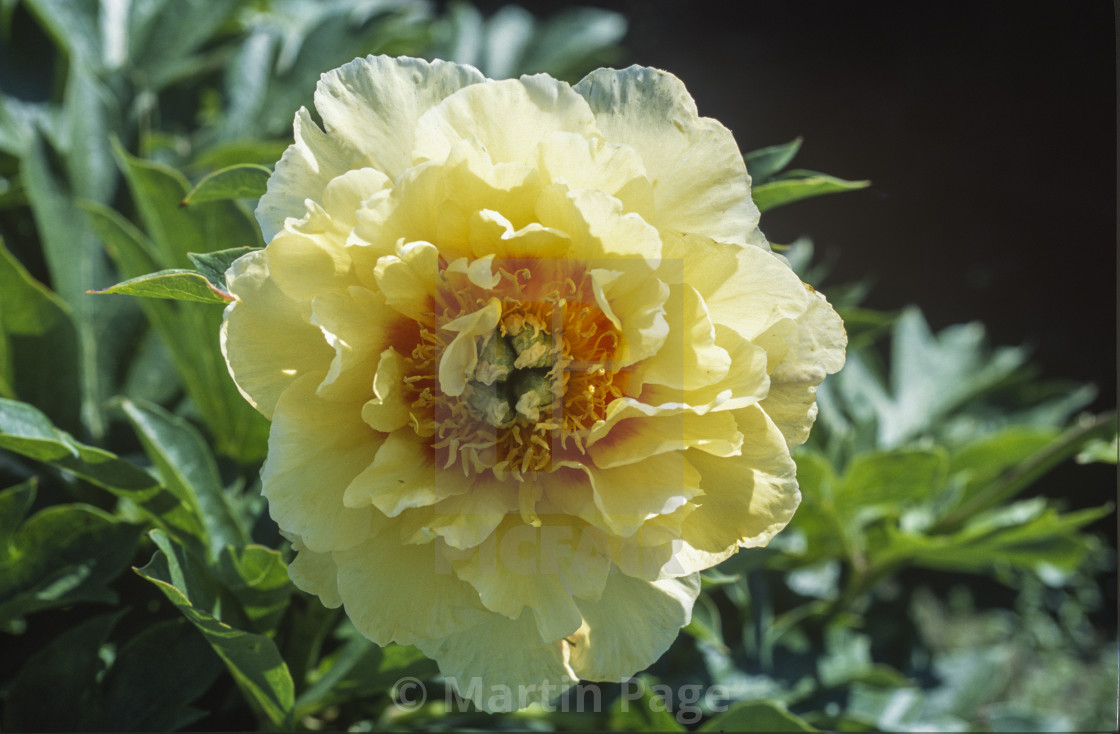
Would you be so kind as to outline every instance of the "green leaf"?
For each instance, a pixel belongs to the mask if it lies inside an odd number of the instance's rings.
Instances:
[[[870,185],[870,181],[850,181],[810,171],[794,170],[783,174],[781,178],[752,188],[752,197],[761,212],[800,200],[835,193],[840,193],[865,188]]]
[[[165,300],[141,299],[138,303],[171,354],[184,387],[215,440],[218,451],[248,463],[263,458],[266,448],[269,423],[241,397],[230,377],[218,343],[222,315],[221,311],[189,303],[176,303]],[[145,276],[158,269],[159,248],[114,210],[93,204],[86,204],[87,213],[123,274],[135,277]],[[211,253],[216,259],[199,260],[210,265],[229,255],[229,250]],[[183,254],[189,265],[194,252]]]
[[[254,164],[241,164],[223,168],[206,176],[189,192],[182,202],[182,207],[204,202],[244,198],[258,198],[265,193],[271,170],[265,166]]]
[[[79,336],[67,304],[31,276],[0,240],[0,380],[10,386],[10,393],[3,397],[18,398],[39,406],[54,422],[72,430],[80,430],[81,378],[76,367],[79,363]]]
[[[197,272],[207,278],[214,288],[224,291],[226,287],[226,281],[225,274],[235,261],[247,254],[261,248],[239,247],[219,251],[203,253],[187,253]]]
[[[97,692],[97,675],[102,663],[98,652],[122,613],[116,612],[94,617],[81,622],[47,642],[28,659],[16,675],[7,692],[3,721],[4,731],[87,731],[89,711]]]
[[[800,149],[803,141],[800,136],[790,142],[766,147],[749,152],[743,157],[748,171],[751,176],[755,189],[768,181],[785,168],[792,160]]]
[[[154,530],[150,535],[160,548],[150,563],[136,572],[157,586],[191,623],[195,625],[225,664],[245,697],[271,726],[291,730],[293,726],[294,686],[291,676],[272,639],[265,635],[251,633],[231,626],[220,619],[212,599],[202,596],[189,580],[199,575],[184,567],[191,562],[166,536]]]
[[[191,168],[212,171],[224,168],[253,164],[267,168],[274,165],[282,156],[291,143],[290,139],[272,140],[258,140],[248,139],[216,144],[201,151],[192,163]]]
[[[89,729],[107,731],[175,731],[195,722],[207,713],[189,705],[209,688],[223,668],[222,662],[213,652],[203,637],[185,619],[173,619],[146,627],[120,647],[111,666],[98,686],[99,694],[94,721]]]
[[[125,400],[120,404],[137,434],[163,485],[177,497],[199,521],[204,531],[199,539],[215,558],[228,545],[241,547],[249,541],[248,529],[239,521],[222,487],[219,470],[207,444],[199,433],[186,420],[171,415],[158,406]]]
[[[204,530],[196,515],[174,494],[161,486],[158,480],[143,470],[109,452],[80,443],[66,433],[55,428],[44,414],[31,405],[0,398],[0,447],[48,464],[86,480],[134,504],[152,521],[184,542],[195,542],[204,536]]]
[[[670,711],[673,701],[667,701],[658,696],[666,686],[659,685],[651,676],[643,675],[623,682],[623,693],[612,705],[608,715],[608,728],[612,730],[666,732],[683,732],[685,728]],[[671,692],[665,691],[671,697]]]
[[[226,547],[219,560],[218,577],[237,599],[251,629],[262,632],[271,633],[275,631],[288,606],[290,597],[294,589],[288,574],[287,567],[278,551],[259,545],[247,545],[243,547]]]
[[[156,262],[156,269],[188,268],[192,263],[187,253],[200,253],[245,246],[263,246],[260,231],[250,214],[235,201],[211,201],[187,208],[180,206],[191,188],[182,173],[162,164],[133,157],[117,145],[116,154],[144,226],[153,246],[151,254]]]
[[[95,508],[85,505],[54,505],[39,512],[4,536],[4,548],[0,550],[0,629],[10,632],[19,627],[23,616],[45,609],[64,606],[79,602],[114,603],[117,597],[106,585],[124,570],[135,551],[139,529]],[[26,512],[34,495],[33,485],[26,483],[0,493],[0,526],[6,530],[18,524],[20,515]]]
[[[698,730],[705,732],[727,731],[732,732],[812,732],[819,731],[803,719],[791,713],[778,702],[763,700],[737,702],[726,711],[706,721]]]
[[[837,509],[845,514],[850,514],[858,509],[878,504],[896,505],[925,501],[942,487],[947,473],[948,461],[945,451],[934,449],[896,449],[858,454],[852,461],[841,482],[837,485],[834,496]]]
[[[215,287],[206,277],[195,271],[176,269],[170,269],[132,278],[103,289],[86,291],[93,295],[115,294],[204,303],[226,304],[234,300],[232,295]]]

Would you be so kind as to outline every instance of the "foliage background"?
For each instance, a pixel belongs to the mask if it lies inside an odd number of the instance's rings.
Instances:
[[[965,15],[855,3],[751,4],[748,24],[727,3],[705,3],[703,14],[676,2],[613,4],[622,14],[571,7],[544,20],[495,4],[288,0],[218,3],[165,0],[2,0],[0,59],[0,478],[0,726],[10,730],[500,728],[960,730],[1110,730],[1116,727],[1115,445],[1115,129],[1111,5],[1087,1],[1055,13],[1052,5],[973,3]],[[84,294],[164,267],[214,274],[216,261],[186,255],[261,244],[248,211],[259,176],[244,168],[246,190],[211,185],[183,210],[178,203],[205,174],[231,164],[271,165],[287,143],[293,109],[307,102],[319,72],[369,52],[406,53],[475,62],[492,77],[542,69],[573,80],[600,63],[656,65],[682,76],[702,110],[731,126],[744,151],[779,145],[749,158],[768,236],[791,246],[789,259],[842,309],[853,340],[848,368],[825,384],[818,427],[798,457],[805,504],[771,549],[739,554],[711,574],[687,634],[641,679],[648,685],[723,684],[736,702],[728,713],[649,700],[623,707],[618,686],[602,686],[603,711],[576,714],[533,709],[500,718],[445,707],[436,667],[408,648],[377,649],[286,582],[284,549],[257,496],[256,476],[267,426],[238,398],[216,350],[218,305]],[[394,703],[392,683],[405,674],[427,681],[431,701],[417,711]],[[804,165],[875,184],[864,189],[796,168]]]

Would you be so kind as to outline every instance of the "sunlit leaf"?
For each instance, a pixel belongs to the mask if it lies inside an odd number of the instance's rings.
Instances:
[[[801,137],[798,137],[788,143],[780,144],[766,147],[752,151],[744,155],[744,160],[755,187],[767,182],[786,167],[792,160],[800,149],[803,141]]]
[[[752,197],[759,210],[764,212],[777,207],[804,199],[865,188],[870,185],[870,181],[850,181],[810,171],[795,170],[784,173],[779,178],[752,188]]]
[[[266,192],[268,178],[271,174],[270,168],[255,164],[242,164],[223,168],[206,176],[189,192],[182,202],[183,206],[212,201],[243,198],[258,198]]]
[[[89,291],[90,294],[102,295],[113,294],[204,303],[226,304],[235,299],[230,294],[217,288],[204,276],[195,271],[176,269],[171,269],[129,279],[103,289]]]

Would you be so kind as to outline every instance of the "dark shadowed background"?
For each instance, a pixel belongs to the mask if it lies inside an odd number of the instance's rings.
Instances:
[[[788,242],[803,234],[815,240],[818,256],[835,260],[829,283],[869,277],[874,284],[866,305],[883,309],[918,303],[935,329],[974,319],[985,323],[995,344],[1031,344],[1045,376],[1093,381],[1102,391],[1092,407],[1105,410],[1116,404],[1116,67],[1114,8],[1108,1],[911,3],[810,1],[776,2],[695,2],[634,0],[630,2],[580,2],[624,12],[630,23],[623,56],[614,65],[643,64],[667,69],[684,80],[703,113],[728,125],[745,151],[803,136],[805,143],[793,165],[852,179],[871,179],[870,189],[812,200],[765,214],[761,224],[771,241]],[[572,3],[551,3],[529,8],[541,14]],[[490,13],[501,4],[480,3]]]

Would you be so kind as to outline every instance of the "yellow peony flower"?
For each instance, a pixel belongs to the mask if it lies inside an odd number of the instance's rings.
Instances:
[[[293,142],[277,165],[256,213],[269,246],[236,261],[226,276],[235,301],[226,310],[221,342],[232,375],[245,397],[273,423],[262,482],[272,515],[298,552],[289,571],[294,582],[330,606],[342,605],[357,628],[373,642],[417,645],[484,710],[505,709],[552,698],[578,680],[618,681],[654,663],[689,620],[700,572],[745,547],[762,546],[789,521],[800,499],[790,449],[804,441],[815,416],[815,387],[843,364],[846,337],[840,320],[822,296],[801,282],[760,233],[747,170],[730,131],[701,116],[680,80],[655,68],[598,69],[573,87],[542,74],[494,82],[467,65],[369,56],[323,75],[314,96],[322,127],[302,108],[295,117]]]

